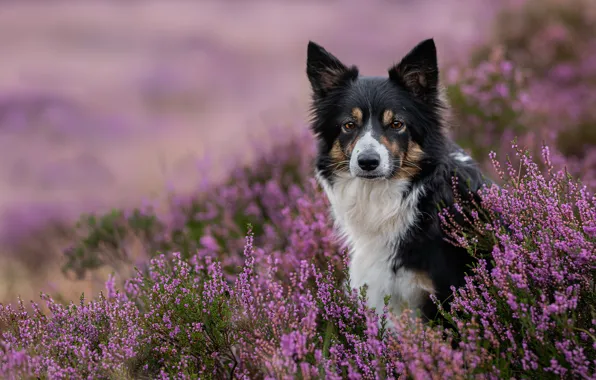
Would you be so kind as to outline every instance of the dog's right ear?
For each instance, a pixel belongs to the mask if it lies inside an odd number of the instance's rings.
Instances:
[[[348,67],[321,46],[309,40],[307,52],[307,74],[312,88],[315,95],[319,97],[323,97],[332,89],[348,80],[355,79],[358,75],[358,70],[356,66]]]

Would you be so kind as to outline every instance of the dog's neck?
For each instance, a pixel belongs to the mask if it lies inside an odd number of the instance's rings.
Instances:
[[[333,217],[340,234],[351,246],[355,240],[366,237],[394,241],[402,236],[415,222],[417,215],[417,201],[424,192],[422,187],[414,185],[408,180],[396,179],[370,180],[352,177],[347,175],[336,175],[331,182],[317,174],[317,179],[324,189],[332,207]]]
[[[424,194],[424,187],[412,184],[406,180],[369,180],[344,176],[336,176],[331,183],[318,174],[317,179],[324,189],[331,203],[334,220],[340,236],[348,246],[350,251],[350,284],[353,289],[358,289],[365,284],[369,287],[367,299],[367,304],[381,312],[385,295],[391,295],[390,308],[393,312],[400,313],[405,307],[418,308],[421,304],[424,292],[433,292],[430,288],[420,285],[416,274],[405,270],[393,271],[395,260],[400,260],[398,251],[400,243],[409,229],[415,227],[419,214],[417,203]]]

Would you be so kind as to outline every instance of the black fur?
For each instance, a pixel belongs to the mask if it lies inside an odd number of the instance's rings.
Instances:
[[[426,192],[418,204],[421,215],[415,227],[410,229],[396,247],[392,270],[397,271],[401,266],[427,273],[434,283],[437,297],[449,310],[450,286],[458,287],[464,284],[464,276],[474,262],[474,258],[462,248],[455,247],[446,241],[438,214],[438,205],[453,205],[452,176],[459,178],[459,192],[465,200],[470,190],[475,193],[485,184],[492,183],[482,173],[474,161],[460,162],[450,155],[456,152],[463,152],[448,136],[444,118],[447,104],[441,99],[436,51],[434,41],[430,39],[422,42],[388,71],[388,77],[361,77],[356,66],[349,68],[317,44],[310,42],[308,46],[307,73],[313,89],[311,127],[318,139],[318,153],[316,168],[323,178],[332,183],[334,169],[330,152],[335,141],[344,138],[341,126],[353,106],[369,109],[375,114],[386,108],[394,109],[407,126],[407,134],[402,134],[400,138],[417,143],[425,154],[419,163],[421,170],[411,178],[411,189],[414,185],[423,184]],[[436,318],[437,310],[430,298],[421,310],[427,318]],[[405,146],[402,140],[400,147]]]
[[[470,255],[465,249],[454,246],[444,239],[444,234],[438,214],[438,207],[445,206],[452,206],[454,202],[454,195],[452,185],[452,177],[458,177],[458,186],[457,190],[464,200],[469,200],[470,189],[475,194],[486,183],[491,183],[482,174],[476,164],[472,162],[464,164],[446,156],[441,160],[435,160],[425,163],[425,171],[414,180],[423,183],[427,194],[419,200],[418,208],[422,212],[415,229],[410,229],[396,248],[396,259],[398,254],[401,262],[394,261],[393,270],[397,271],[401,266],[411,269],[416,269],[427,273],[432,280],[436,290],[436,296],[443,304],[445,308],[449,311],[449,300],[452,294],[451,286],[459,287],[464,285],[464,276],[475,262],[475,258]],[[421,310],[427,318],[438,318],[436,305],[429,299]],[[479,196],[474,196],[474,202],[480,203]],[[463,223],[463,218],[457,218],[458,222]]]

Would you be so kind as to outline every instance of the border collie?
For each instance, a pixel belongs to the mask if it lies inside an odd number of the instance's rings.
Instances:
[[[436,47],[433,39],[427,39],[416,46],[397,64],[388,70],[388,77],[361,76],[356,66],[347,66],[318,44],[310,41],[307,50],[307,73],[312,89],[312,129],[318,141],[318,156],[316,162],[316,178],[328,197],[338,232],[348,245],[350,256],[349,273],[351,287],[357,289],[367,284],[367,303],[379,312],[383,310],[385,296],[390,295],[389,308],[397,316],[406,308],[420,312],[428,320],[437,317],[437,309],[429,295],[434,294],[449,310],[448,300],[452,294],[451,287],[464,285],[464,277],[474,259],[466,250],[452,245],[446,241],[438,214],[440,205],[453,205],[454,199],[452,176],[458,178],[458,191],[464,198],[470,190],[474,193],[489,181],[483,176],[476,162],[449,138],[446,118],[448,106],[439,82]]]

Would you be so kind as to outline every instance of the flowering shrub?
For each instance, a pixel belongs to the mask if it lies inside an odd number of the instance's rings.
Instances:
[[[520,153],[521,170],[509,165],[506,176],[495,161],[496,170],[503,175],[504,186],[483,189],[483,206],[492,217],[489,225],[477,225],[482,218],[472,213],[473,234],[450,222],[452,214],[445,214],[445,227],[455,242],[473,250],[486,234],[496,241],[493,252],[494,268],[489,271],[483,261],[464,286],[455,293],[451,312],[443,314],[458,332],[424,324],[406,314],[396,319],[385,311],[378,314],[366,307],[364,287],[359,294],[345,288],[347,256],[330,238],[330,225],[324,213],[324,198],[311,181],[296,201],[297,209],[282,211],[281,224],[286,228],[284,250],[256,248],[250,226],[241,258],[243,262],[233,278],[225,274],[218,250],[203,251],[184,259],[180,253],[156,256],[145,270],[126,282],[123,291],[115,291],[113,277],[107,282],[107,294],[87,303],[60,305],[43,295],[50,312],[45,316],[34,303],[32,312],[27,312],[21,302],[17,308],[3,305],[0,311],[1,341],[0,367],[5,374],[52,378],[93,377],[232,378],[272,377],[397,378],[405,373],[415,378],[473,378],[511,377],[521,373],[537,376],[564,376],[590,378],[595,375],[596,318],[593,282],[596,265],[596,198],[564,172],[553,171],[545,148],[544,163],[548,169],[544,175],[529,156]]]
[[[591,0],[511,0],[497,19],[493,35],[488,44],[478,48],[474,55],[475,66],[487,61],[497,46],[503,58],[529,73],[532,79],[524,88],[524,97],[529,104],[523,112],[535,114],[532,118],[525,117],[525,127],[532,132],[523,142],[534,146],[533,153],[538,155],[542,141],[550,145],[553,164],[560,169],[565,165],[572,174],[582,177],[585,183],[594,188],[596,184],[596,135],[593,126],[596,122],[596,116],[593,106],[596,100],[593,89],[596,82],[596,8]],[[516,132],[514,123],[504,131],[503,136],[485,137],[486,141],[493,141],[493,148],[509,150],[507,146],[511,140],[511,132]],[[484,145],[480,138],[480,147]]]
[[[596,184],[596,156],[594,130],[593,126],[596,122],[592,109],[595,100],[592,89],[584,84],[580,86],[569,86],[555,82],[552,78],[539,76],[531,69],[525,69],[506,58],[506,50],[501,47],[493,48],[489,57],[468,68],[453,68],[447,88],[447,93],[453,109],[454,126],[453,131],[454,139],[479,160],[486,170],[492,171],[492,166],[487,153],[494,150],[515,156],[510,144],[514,138],[534,155],[539,155],[543,143],[550,144],[553,164],[559,170],[566,166],[571,173],[581,177],[592,189]]]
[[[593,56],[593,35],[596,18],[596,12],[590,0],[508,0],[508,5],[497,17],[493,37],[491,43],[505,45],[507,57],[524,67],[531,68],[539,75],[548,75],[561,70],[559,65],[566,64],[575,65],[582,62],[587,56]],[[477,59],[488,53],[486,49],[481,49],[475,54]],[[572,70],[565,70],[572,76],[586,74]]]
[[[521,165],[515,168],[509,161],[504,172],[492,153],[493,163],[505,185],[485,189],[482,196],[484,208],[493,215],[488,225],[477,213],[468,220],[474,227],[472,233],[451,222],[449,215],[444,215],[453,241],[474,254],[481,239],[496,241],[492,254],[494,269],[488,270],[484,259],[464,288],[458,290],[452,304],[451,314],[447,316],[458,328],[465,345],[477,346],[479,340],[487,343],[488,350],[495,359],[510,361],[500,373],[509,377],[520,371],[531,376],[543,376],[547,373],[565,377],[586,378],[593,376],[596,364],[596,319],[594,279],[596,272],[596,197],[588,192],[585,186],[571,180],[566,171],[553,171],[548,148],[543,148],[543,162],[548,170],[544,175],[530,156],[514,145]]]
[[[488,153],[493,150],[508,152],[510,143],[514,137],[524,138],[524,142],[531,142],[533,137],[530,129],[533,113],[529,113],[530,101],[527,88],[528,84],[528,74],[503,57],[503,50],[495,49],[487,60],[481,61],[475,66],[466,69],[454,68],[451,72],[451,82],[446,86],[455,122],[453,129],[455,139],[464,149],[468,149],[473,156],[482,159],[488,157]]]
[[[84,377],[105,378],[123,377],[128,373],[127,362],[134,359],[140,346],[143,330],[139,322],[139,311],[133,302],[112,302],[102,296],[86,304],[82,296],[79,306],[73,303],[66,306],[57,303],[47,295],[42,295],[50,311],[50,316],[46,316],[34,302],[32,312],[28,314],[22,300],[16,309],[9,306],[0,306],[1,345],[0,354],[0,368],[3,378],[39,377],[48,378],[80,378]]]

